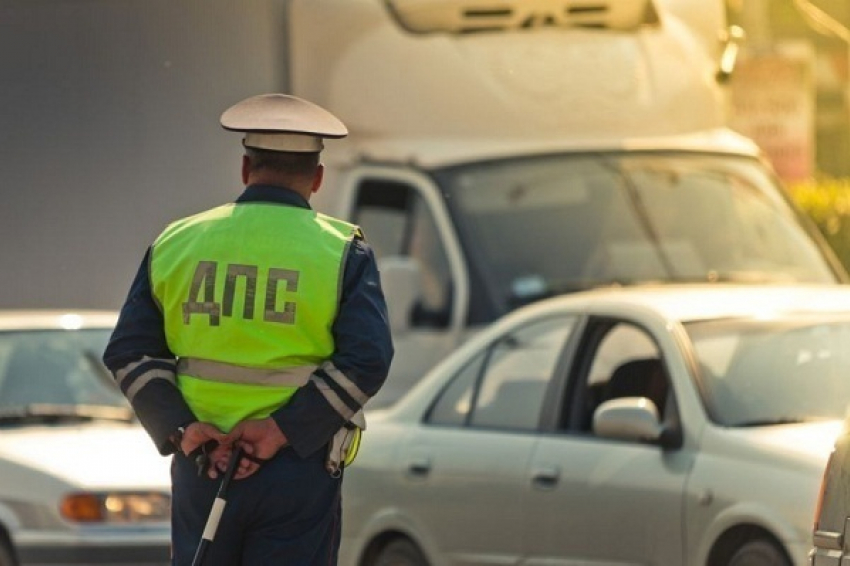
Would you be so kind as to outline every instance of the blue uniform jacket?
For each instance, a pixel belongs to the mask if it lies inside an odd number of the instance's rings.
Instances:
[[[103,357],[104,363],[116,377],[123,392],[130,397],[134,410],[161,453],[166,456],[175,450],[168,438],[179,428],[196,419],[174,384],[174,356],[166,341],[162,312],[153,296],[149,275],[150,247],[135,278]],[[388,375],[393,352],[386,307],[373,250],[363,239],[356,238],[350,248],[344,267],[343,284],[338,314],[332,328],[335,350],[329,361],[368,398],[375,395]],[[326,445],[332,436],[344,423],[344,417],[327,402],[312,380],[298,390],[287,405],[277,410],[272,416],[297,454],[303,457]],[[246,188],[236,203],[269,202],[309,208],[309,203],[295,192],[279,187],[253,185]],[[320,368],[317,372],[353,412],[361,409],[360,404]]]

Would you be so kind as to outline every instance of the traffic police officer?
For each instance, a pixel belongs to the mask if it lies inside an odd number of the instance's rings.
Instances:
[[[393,352],[385,304],[373,252],[355,225],[312,211],[308,201],[321,184],[323,169],[319,159],[324,139],[346,137],[346,126],[325,109],[292,95],[270,94],[245,99],[221,114],[222,127],[243,133],[242,177],[246,187],[236,201],[178,221],[167,227],[146,252],[103,358],[161,454],[172,455],[172,564],[190,565],[217,490],[216,476],[237,443],[246,454],[230,487],[227,506],[204,564],[249,566],[335,564],[340,536],[340,438],[348,439],[366,401],[377,393],[387,376]],[[197,461],[212,460],[211,468],[201,474]]]

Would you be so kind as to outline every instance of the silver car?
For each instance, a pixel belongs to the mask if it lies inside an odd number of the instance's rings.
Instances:
[[[112,379],[99,360],[117,317],[110,312],[0,312],[0,566],[31,565],[164,565],[169,563],[170,529],[170,488],[168,460],[159,455]]]
[[[341,562],[344,566],[517,565],[804,566],[811,543],[811,527],[821,474],[850,399],[850,288],[841,286],[699,286],[610,289],[578,293],[537,303],[508,315],[450,355],[392,408],[368,413],[369,422],[357,460],[346,472]]]
[[[825,467],[814,518],[812,544],[809,563],[813,566],[845,566],[850,563],[850,414],[845,424]]]

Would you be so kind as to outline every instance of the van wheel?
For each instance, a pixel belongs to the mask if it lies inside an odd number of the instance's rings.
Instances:
[[[404,538],[399,538],[389,542],[387,545],[382,548],[374,562],[374,566],[429,566],[425,557],[416,545],[408,539]]]
[[[757,539],[746,542],[734,553],[729,561],[728,566],[791,566],[790,562],[782,550],[772,543],[763,539]]]

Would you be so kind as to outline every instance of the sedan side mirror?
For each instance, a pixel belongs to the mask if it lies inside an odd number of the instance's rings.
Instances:
[[[593,417],[593,431],[595,435],[606,438],[647,442],[657,442],[661,439],[664,428],[660,422],[657,409],[653,401],[643,397],[626,397],[613,399],[602,403],[595,411]]]

